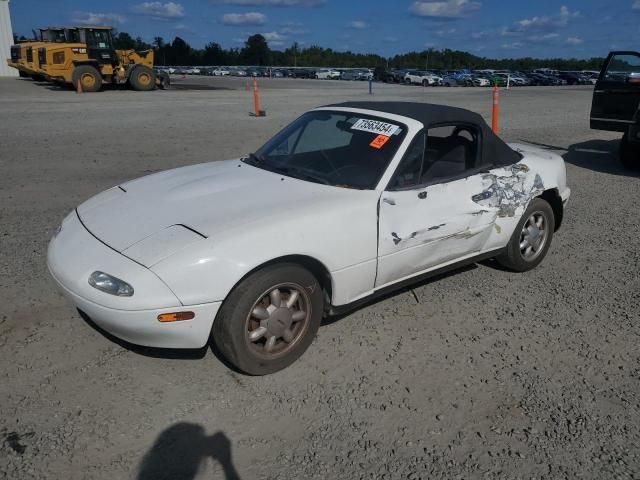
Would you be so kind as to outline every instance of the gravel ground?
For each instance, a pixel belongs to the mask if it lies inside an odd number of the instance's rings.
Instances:
[[[119,182],[165,168],[233,157],[251,151],[298,114],[316,105],[367,97],[365,83],[273,80],[261,84],[266,119],[247,116],[253,102],[242,79],[188,78],[175,90],[146,93],[114,91],[83,95],[23,80],[0,79],[0,220],[0,477],[10,479],[292,479],[621,478],[640,478],[640,294],[637,209],[640,178],[621,169],[616,161],[617,135],[588,130],[590,88],[520,88],[501,92],[502,134],[506,140],[535,142],[560,151],[566,159],[572,195],[564,224],[540,268],[525,274],[507,273],[485,262],[420,284],[325,324],[308,352],[288,370],[263,378],[246,377],[230,370],[208,349],[191,353],[134,348],[106,337],[88,325],[55,289],[44,264],[48,239],[66,213],[88,197]],[[376,85],[375,99],[405,99],[463,106],[488,116],[492,97],[489,89],[445,89]]]

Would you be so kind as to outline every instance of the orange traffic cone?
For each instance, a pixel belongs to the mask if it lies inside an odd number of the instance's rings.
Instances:
[[[79,79],[78,78],[77,85],[76,93],[79,94],[83,93],[82,88],[81,80]]]

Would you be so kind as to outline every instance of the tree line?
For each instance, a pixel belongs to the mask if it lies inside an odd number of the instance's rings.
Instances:
[[[238,65],[269,66],[328,67],[344,68],[355,67],[369,68],[373,67],[431,69],[437,70],[490,68],[494,69],[531,70],[537,68],[550,68],[562,70],[599,70],[605,58],[597,57],[586,59],[572,59],[558,58],[540,59],[528,57],[520,58],[496,59],[477,56],[465,51],[446,49],[430,49],[419,52],[409,52],[386,58],[376,54],[365,54],[348,51],[339,51],[314,45],[302,48],[296,43],[283,50],[271,49],[263,35],[259,34],[250,36],[242,47],[226,49],[216,42],[210,42],[200,49],[191,47],[185,40],[177,36],[169,43],[161,37],[155,37],[151,45],[139,37],[135,38],[125,32],[114,32],[114,45],[115,49],[155,50],[155,65],[212,66],[216,65],[233,66]]]

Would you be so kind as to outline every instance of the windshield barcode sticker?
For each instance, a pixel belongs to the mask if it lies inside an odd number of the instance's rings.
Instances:
[[[380,135],[390,136],[394,134],[400,127],[396,125],[378,121],[365,119],[359,119],[351,128],[355,130],[363,131],[373,133]]]

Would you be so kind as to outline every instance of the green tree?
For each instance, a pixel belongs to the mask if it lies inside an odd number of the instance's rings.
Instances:
[[[115,49],[124,50],[128,50],[135,49],[136,45],[136,41],[129,34],[125,32],[120,32],[116,34],[114,33],[114,45]]]
[[[270,62],[270,49],[264,36],[260,34],[256,34],[249,37],[245,43],[245,47],[241,50],[241,58],[246,64],[259,66],[268,65]]]

